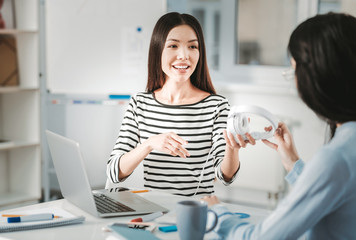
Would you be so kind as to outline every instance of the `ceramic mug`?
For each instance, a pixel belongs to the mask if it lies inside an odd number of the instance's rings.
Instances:
[[[205,234],[213,230],[217,223],[218,219],[216,213],[211,210],[208,210],[208,206],[206,202],[202,201],[190,200],[186,200],[184,201],[178,202],[176,207],[177,227],[180,240],[203,240]],[[214,218],[213,224],[207,229],[207,222],[208,214],[213,214]]]

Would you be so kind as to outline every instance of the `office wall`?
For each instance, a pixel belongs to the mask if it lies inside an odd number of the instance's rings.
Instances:
[[[131,93],[144,89],[146,81],[148,45],[154,25],[160,16],[166,12],[166,0],[160,0],[67,0],[47,0],[46,5],[46,49],[47,83],[48,89],[53,93]]]

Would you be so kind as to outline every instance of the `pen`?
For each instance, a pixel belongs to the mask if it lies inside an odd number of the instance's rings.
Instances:
[[[26,222],[33,221],[37,221],[52,220],[54,217],[54,215],[50,213],[43,213],[39,214],[36,214],[23,216],[17,217],[10,217],[7,219],[8,223]]]
[[[143,216],[139,218],[132,219],[131,222],[148,222],[153,220],[163,215],[163,213],[161,212],[157,212]]]
[[[130,192],[134,193],[138,193],[149,192],[149,190],[133,190]]]
[[[6,218],[11,217],[15,217],[28,216],[24,214],[2,214],[2,217],[8,217]],[[62,218],[59,216],[53,216],[53,218]]]

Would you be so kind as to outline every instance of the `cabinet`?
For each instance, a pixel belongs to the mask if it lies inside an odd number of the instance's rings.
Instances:
[[[16,40],[19,83],[17,86],[3,87],[0,86],[0,139],[5,139],[10,141],[6,143],[0,143],[0,208],[5,208],[6,206],[38,201],[41,197],[41,161],[40,126],[40,102],[39,67],[39,55],[38,0],[14,0],[16,25],[15,29],[0,29],[0,37],[13,36]]]

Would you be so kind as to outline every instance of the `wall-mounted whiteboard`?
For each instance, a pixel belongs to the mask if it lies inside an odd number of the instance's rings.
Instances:
[[[145,89],[147,78],[147,63],[149,42],[153,28],[158,18],[166,12],[166,0],[47,0],[45,4],[46,14],[46,51],[47,85],[49,90],[53,93],[134,93]]]

